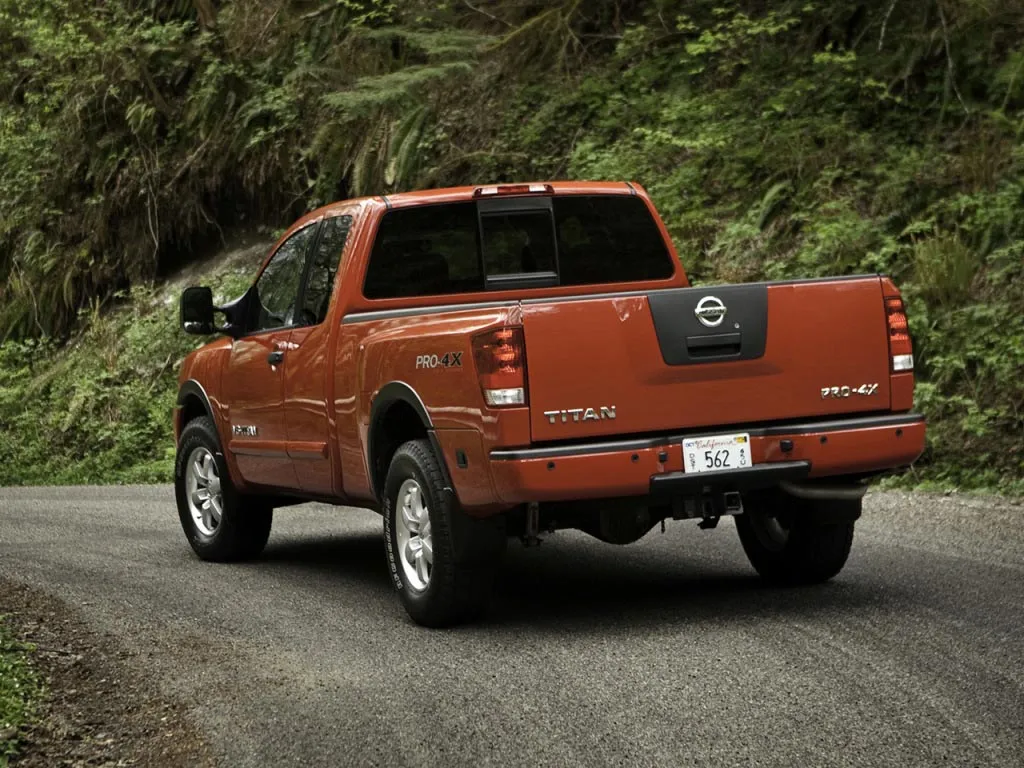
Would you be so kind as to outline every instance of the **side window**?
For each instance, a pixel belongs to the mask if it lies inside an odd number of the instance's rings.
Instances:
[[[363,294],[368,298],[377,299],[462,293],[482,290],[483,286],[478,245],[478,225],[476,205],[472,202],[415,207],[390,211],[382,218],[368,266]]]
[[[254,332],[274,329],[292,325],[295,321],[295,309],[306,256],[311,240],[318,228],[314,225],[310,225],[291,236],[277,251],[256,282],[254,298],[257,302],[255,327],[249,329]]]
[[[320,240],[314,252],[304,293],[303,306],[300,320],[303,325],[317,325],[325,320],[337,272],[353,219],[349,214],[326,219],[323,225]]]

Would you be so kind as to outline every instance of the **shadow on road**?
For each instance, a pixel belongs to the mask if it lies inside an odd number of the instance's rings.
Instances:
[[[332,580],[352,586],[354,582],[367,588],[385,590],[389,588],[385,563],[385,552],[380,533],[349,533],[342,535],[295,538],[279,541],[271,541],[257,565],[264,566],[286,566],[289,571],[314,575],[320,579]]]
[[[513,626],[538,629],[553,627],[578,631],[620,629],[627,632],[639,626],[691,626],[707,622],[716,624],[755,622],[764,619],[800,620],[828,613],[847,615],[872,605],[875,610],[882,597],[869,585],[850,575],[817,587],[782,589],[765,586],[744,562],[727,558],[688,560],[685,553],[676,555],[641,544],[621,549],[578,538],[547,541],[542,548],[527,551],[512,543],[498,576],[491,611],[474,626],[482,630]],[[290,577],[332,584],[341,592],[356,593],[365,607],[392,597],[380,534],[362,533],[280,541],[269,546],[258,567],[282,569]]]

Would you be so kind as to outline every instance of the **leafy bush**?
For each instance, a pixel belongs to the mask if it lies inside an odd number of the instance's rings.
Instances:
[[[29,664],[28,654],[32,648],[16,640],[12,635],[4,616],[0,614],[0,766],[6,766],[10,758],[15,756],[18,749],[19,731],[35,717],[37,705],[42,691],[42,684],[39,676]]]
[[[174,335],[172,314],[149,308],[151,283],[219,235],[218,227],[257,217],[277,227],[326,199],[423,186],[559,177],[636,179],[652,193],[695,283],[886,271],[902,285],[909,304],[921,382],[917,405],[930,417],[929,450],[912,477],[941,485],[1024,491],[1024,144],[1024,7],[1018,3],[786,0],[768,5],[750,0],[564,0],[556,3],[353,0],[118,0],[111,2],[0,0],[0,333],[14,338],[0,352],[0,482],[167,477],[169,394],[175,362],[188,344]],[[18,410],[30,390],[58,415]],[[133,301],[107,313],[110,297],[119,291]]]
[[[177,371],[185,355],[205,340],[185,335],[179,328],[177,294],[182,284],[174,283],[167,287],[139,286],[116,298],[119,304],[108,312],[98,308],[82,321],[85,330],[63,346],[47,338],[4,342],[0,347],[0,485],[43,484],[136,483],[166,482],[172,477],[174,458],[172,419],[177,394]],[[219,302],[238,296],[246,288],[269,245],[264,243],[238,252],[212,272],[205,272],[201,281],[212,286]]]

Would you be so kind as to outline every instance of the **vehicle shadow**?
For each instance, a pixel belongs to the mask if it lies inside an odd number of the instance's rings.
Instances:
[[[765,620],[801,620],[829,614],[850,615],[871,606],[876,610],[879,598],[868,585],[847,577],[826,584],[807,587],[780,588],[765,584],[743,560],[719,558],[710,563],[707,557],[688,559],[686,550],[669,560],[662,552],[650,560],[616,558],[615,547],[605,549],[587,548],[582,552],[562,551],[528,561],[512,557],[499,576],[494,609],[488,614],[486,623],[538,627],[546,625],[578,631],[599,627],[604,631],[619,629],[628,633],[638,626],[690,626],[707,622],[717,624],[752,624]]]
[[[622,549],[576,537],[547,541],[538,549],[524,550],[513,543],[496,580],[493,605],[481,620],[458,631],[486,631],[513,626],[536,629],[630,631],[639,626],[690,626],[704,622],[741,624],[769,620],[797,621],[829,614],[846,615],[877,611],[882,597],[876,587],[849,574],[825,585],[798,588],[777,588],[764,584],[734,552],[706,551],[688,560],[686,549],[675,552],[643,542]],[[377,612],[383,601],[394,599],[396,615],[406,619],[392,593],[381,535],[361,532],[273,542],[261,560],[262,567],[280,568],[285,579],[316,580],[360,598],[352,603]],[[885,599],[893,599],[891,587]]]
[[[390,589],[383,541],[379,532],[352,532],[343,534],[309,537],[293,537],[283,540],[272,540],[257,563],[262,567],[278,568],[297,577],[314,577],[318,579],[336,582],[338,586],[361,587],[369,590],[378,589],[382,591]]]

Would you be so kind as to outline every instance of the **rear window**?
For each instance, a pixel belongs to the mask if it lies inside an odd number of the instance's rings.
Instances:
[[[643,201],[635,197],[589,196],[554,197],[553,205],[558,234],[559,272],[561,285],[577,285],[667,279],[673,274],[673,264],[660,231]]]
[[[603,196],[562,196],[434,205],[389,211],[383,217],[371,256],[364,287],[364,296],[375,299],[452,294],[480,291],[497,286],[506,288],[551,285],[581,285],[665,279],[673,274],[672,260],[656,224],[643,201],[637,197]]]

